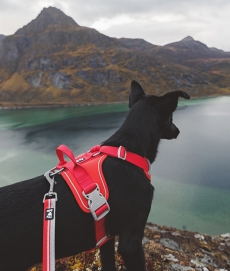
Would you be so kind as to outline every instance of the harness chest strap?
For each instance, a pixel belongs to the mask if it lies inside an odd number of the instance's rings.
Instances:
[[[104,225],[105,220],[105,216],[109,211],[110,209],[108,204],[105,198],[101,195],[100,194],[97,185],[96,188],[90,193],[86,194],[84,189],[84,185],[82,185],[82,192],[83,190],[86,199],[88,195],[89,208],[90,209],[86,211],[91,213],[94,219],[95,233],[96,243],[96,247],[99,247],[105,243],[109,238],[106,233]],[[66,170],[60,173],[68,185],[72,192],[76,200],[82,208],[82,204],[80,204],[79,200],[81,200],[78,189],[76,189],[76,178],[72,175],[70,171]],[[88,187],[87,183],[90,182],[88,174],[84,175],[83,170],[82,172],[83,177],[82,179],[86,181],[86,187]],[[97,202],[95,203],[92,195],[96,192],[96,196]]]
[[[95,162],[93,165],[89,163],[90,166],[87,167],[88,161],[96,161],[96,168],[100,166],[106,157],[99,156],[100,159],[98,163],[94,153],[86,153],[75,158],[73,154],[71,161],[67,163],[64,160],[63,154],[66,154],[71,158],[67,153],[67,150],[71,152],[66,146],[62,145],[56,149],[60,161],[56,168],[60,169],[64,167],[64,171],[61,172],[62,177],[64,178],[72,192],[76,200],[81,207],[83,211],[91,213],[95,221],[99,220],[106,215],[109,211],[109,206],[107,202],[109,195],[108,187],[105,181],[101,184],[101,179],[95,179],[94,177],[98,175],[98,169],[94,172],[90,172],[95,166]],[[88,205],[88,208],[82,208],[82,203],[78,200],[83,193],[84,199],[82,200],[86,201],[86,205]],[[102,195],[102,190],[104,192]],[[91,179],[94,178],[94,181]]]

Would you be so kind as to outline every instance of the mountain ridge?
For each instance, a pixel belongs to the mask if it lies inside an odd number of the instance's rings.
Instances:
[[[180,41],[167,44],[163,46],[154,45],[142,39],[114,38],[109,37],[93,29],[81,26],[57,8],[51,7],[43,9],[39,15],[29,23],[16,31],[14,35],[8,36],[0,36],[0,106],[26,105],[30,106],[49,105],[72,105],[81,103],[126,102],[128,98],[130,83],[133,79],[138,80],[150,94],[162,95],[167,91],[182,89],[187,92],[193,97],[210,96],[230,94],[230,79],[229,72],[230,54],[221,50],[209,48],[204,44],[188,36]]]
[[[54,7],[49,7],[47,8],[43,8],[43,9],[39,15],[33,20],[29,23],[21,28],[15,32],[15,35],[19,35],[30,36],[35,33],[37,34],[41,33],[51,26],[53,28],[60,27],[68,31],[72,28],[79,27],[79,25],[70,17],[66,15],[60,10]]]

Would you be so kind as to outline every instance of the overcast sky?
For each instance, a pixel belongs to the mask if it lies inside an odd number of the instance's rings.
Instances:
[[[40,0],[0,0],[0,34],[9,35],[13,34],[16,30],[27,24],[39,14],[44,7],[53,6],[58,8],[71,17],[80,25],[95,28],[100,32],[108,36],[113,37],[141,38],[154,44],[161,45],[180,40],[189,35],[211,47],[215,47],[226,51],[230,51],[230,33],[229,29],[230,23],[230,0],[122,0]]]

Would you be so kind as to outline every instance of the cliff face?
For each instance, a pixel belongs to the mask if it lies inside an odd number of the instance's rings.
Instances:
[[[163,227],[151,224],[147,224],[145,231],[144,237],[142,242],[145,254],[147,271],[158,271],[162,270],[177,271],[226,271],[230,270],[230,233],[217,236],[210,236],[192,232],[180,230],[163,226]],[[100,270],[101,265],[99,251],[95,250],[94,252],[88,253],[88,252],[56,261],[56,266],[55,270],[60,271],[64,270],[66,271],[77,270],[81,271],[86,270]],[[122,258],[116,253],[116,264],[117,270],[125,271],[125,270]],[[41,271],[41,265],[36,265],[27,271]]]
[[[205,45],[188,37],[181,41],[163,46],[157,46],[140,39],[118,39],[105,36],[94,29],[80,26],[72,19],[56,8],[51,7],[43,9],[36,19],[17,31],[13,36],[0,36],[0,105],[10,106],[15,105],[24,106],[74,104],[85,102],[104,102],[127,101],[131,79],[136,79],[145,86],[148,93],[160,95],[168,91],[182,89],[192,96],[205,96],[223,94],[230,94],[230,54],[214,48],[209,48]]]

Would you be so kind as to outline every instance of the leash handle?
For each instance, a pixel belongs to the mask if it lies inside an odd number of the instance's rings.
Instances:
[[[62,167],[63,165],[67,163],[64,158],[64,154],[68,157],[69,157],[72,162],[76,165],[77,164],[76,161],[75,157],[72,151],[65,145],[61,145],[56,149],[56,153],[58,157],[59,161],[59,162],[56,168],[58,169]]]

